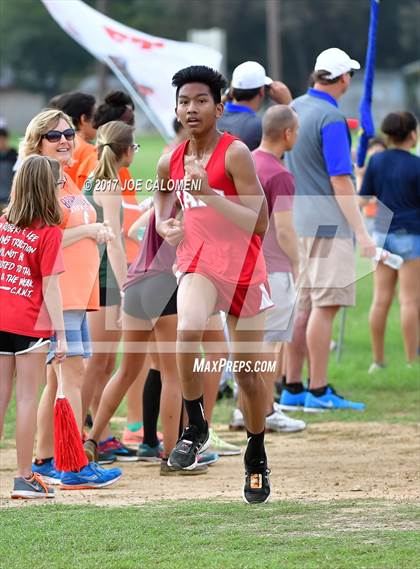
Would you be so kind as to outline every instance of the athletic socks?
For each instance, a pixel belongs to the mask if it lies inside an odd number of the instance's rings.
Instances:
[[[127,424],[127,429],[131,431],[131,432],[135,432],[139,431],[142,427],[143,426],[143,422],[142,422],[138,421],[140,422],[128,423]]]
[[[189,424],[194,425],[198,428],[200,432],[205,432],[208,428],[204,413],[203,395],[197,399],[193,400],[188,400],[184,399],[184,404],[187,412]]]
[[[143,417],[144,431],[143,442],[151,447],[155,447],[159,445],[159,441],[157,435],[157,423],[160,409],[161,381],[160,372],[154,369],[150,369],[145,382],[143,393]]]
[[[294,383],[290,383],[285,385],[286,390],[293,394],[298,394],[303,392],[304,391],[304,387],[302,382],[298,382]]]
[[[314,396],[316,397],[320,397],[326,394],[327,393],[328,385],[315,389],[309,389],[310,393]]]
[[[264,442],[264,438],[265,430],[258,434],[254,434],[247,431],[247,435],[248,441],[244,459],[246,466],[265,466],[267,460],[265,451]]]

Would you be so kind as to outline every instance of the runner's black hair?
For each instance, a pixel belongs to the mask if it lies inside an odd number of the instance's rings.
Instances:
[[[172,84],[176,89],[176,101],[178,101],[178,96],[180,88],[186,84],[191,83],[202,83],[208,86],[209,88],[215,103],[217,104],[221,102],[221,93],[226,87],[226,80],[218,71],[203,65],[199,65],[195,66],[190,66],[182,69],[175,74],[172,79]]]

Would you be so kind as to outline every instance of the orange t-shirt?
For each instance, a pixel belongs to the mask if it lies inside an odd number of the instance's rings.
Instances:
[[[372,218],[376,217],[377,211],[377,205],[376,201],[374,201],[372,202],[367,204],[364,208],[364,213],[366,217]]]
[[[141,213],[137,208],[138,204],[135,192],[127,181],[132,179],[130,172],[127,168],[121,168],[119,172],[119,177],[121,185],[123,189],[122,193],[123,205],[123,233],[125,241],[125,247],[127,263],[130,264],[137,256],[139,245],[128,237],[128,232],[132,224],[137,220]],[[76,183],[79,189],[82,189],[86,180],[94,170],[98,161],[96,153],[88,156],[79,167],[76,178]]]
[[[77,174],[78,170],[81,165],[88,157],[92,155],[97,156],[96,150],[96,146],[87,142],[81,137],[76,133],[75,146],[72,158],[72,165],[64,168],[65,173],[69,175],[76,184],[77,182]]]
[[[97,244],[94,239],[85,238],[63,248],[63,255],[65,271],[59,276],[64,310],[99,310],[99,287],[98,274],[100,261]],[[70,177],[66,175],[66,184],[59,192],[59,200],[62,212],[62,222],[60,226],[62,230],[96,222],[96,211],[85,197],[80,192]]]

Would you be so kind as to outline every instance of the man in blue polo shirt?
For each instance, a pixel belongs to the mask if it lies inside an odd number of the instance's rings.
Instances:
[[[269,97],[277,104],[289,104],[292,99],[289,89],[285,84],[279,81],[274,81],[266,75],[264,67],[257,62],[246,61],[235,68],[233,72],[230,91],[231,100],[225,104],[224,113],[217,123],[218,130],[226,131],[239,138],[248,146],[251,151],[259,146],[262,136],[262,121],[258,113],[264,101],[266,89]]]
[[[354,70],[360,69],[360,64],[338,48],[324,50],[317,58],[311,82],[313,86],[306,94],[294,100],[291,105],[299,117],[299,138],[292,151],[286,154],[286,165],[295,177],[296,191],[294,206],[294,216],[295,228],[299,238],[300,278],[299,304],[293,340],[289,346],[287,383],[280,402],[286,408],[304,407],[305,412],[315,412],[331,408],[364,409],[363,403],[354,403],[338,396],[328,384],[327,369],[333,321],[341,306],[353,306],[355,302],[355,266],[354,235],[358,242],[363,256],[375,257],[375,245],[366,229],[357,204],[353,179],[353,167],[351,159],[351,138],[345,117],[338,107],[338,99],[348,90]],[[302,368],[306,352],[309,356],[310,374],[310,384],[308,392],[304,390],[301,379]]]

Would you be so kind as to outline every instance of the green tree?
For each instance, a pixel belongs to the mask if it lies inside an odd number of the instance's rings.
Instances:
[[[37,0],[0,0],[0,62],[1,68],[8,67],[12,69],[16,84],[29,90],[40,91],[49,95],[57,92],[67,80],[70,85],[73,78],[79,78],[89,72],[95,62],[92,56],[70,38],[57,24],[50,16],[42,3]]]
[[[12,68],[16,84],[30,89],[51,93],[75,87],[80,79],[94,71],[94,59],[59,27],[39,0],[0,0],[0,65]],[[230,72],[236,65],[248,59],[257,60],[266,65],[265,1],[261,0],[107,0],[106,5],[109,16],[127,25],[150,34],[183,41],[189,28],[221,27],[227,31],[227,68]],[[283,78],[296,94],[304,90],[317,53],[328,47],[337,46],[349,52],[354,57],[364,62],[369,22],[370,0],[281,0],[280,21],[283,58]],[[377,67],[387,69],[394,69],[419,58],[420,32],[420,0],[381,0],[377,45]],[[87,0],[88,5],[96,7],[96,0]]]

